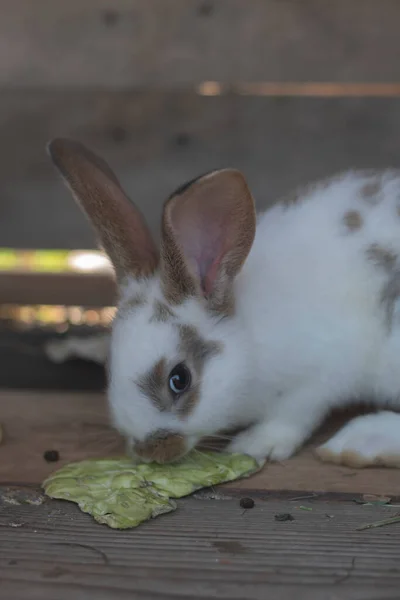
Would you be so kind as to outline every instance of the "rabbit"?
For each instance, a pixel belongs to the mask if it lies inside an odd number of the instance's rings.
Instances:
[[[112,328],[109,361],[108,398],[113,425],[125,436],[133,458],[164,463],[178,460],[195,447],[202,438],[235,428],[242,430],[227,447],[228,452],[249,454],[262,464],[266,461],[283,461],[296,453],[333,409],[367,397],[377,408],[397,410],[400,404],[400,268],[400,171],[348,171],[312,184],[279,201],[259,215],[243,173],[227,168],[206,173],[180,187],[164,202],[159,250],[140,211],[126,196],[110,166],[79,142],[67,139],[55,139],[48,144],[49,155],[98,234],[101,245],[113,264],[119,292],[118,310]],[[389,411],[349,423],[317,452],[322,459],[340,463],[372,464],[400,456],[400,445],[394,432],[400,432],[400,415]]]

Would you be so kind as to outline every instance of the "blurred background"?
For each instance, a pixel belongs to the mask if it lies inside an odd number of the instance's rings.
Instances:
[[[114,286],[107,261],[97,251],[93,233],[53,169],[44,148],[51,137],[70,136],[88,144],[111,164],[131,198],[139,205],[157,237],[162,203],[177,186],[207,170],[229,166],[241,169],[247,177],[259,208],[265,208],[298,185],[353,167],[395,167],[400,165],[400,2],[393,0],[67,0],[0,0],[0,388],[95,390],[104,388],[104,370],[97,355],[113,314]]]

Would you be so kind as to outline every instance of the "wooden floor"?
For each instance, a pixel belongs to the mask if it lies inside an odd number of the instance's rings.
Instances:
[[[271,597],[285,599],[371,599],[398,598],[400,586],[400,524],[357,532],[358,526],[392,516],[397,508],[358,505],[350,500],[280,500],[266,495],[256,498],[255,508],[245,511],[239,505],[239,496],[234,494],[224,499],[191,498],[180,501],[176,513],[156,519],[132,531],[116,532],[96,524],[72,504],[46,500],[40,505],[25,504],[28,494],[20,492],[19,500],[3,489],[0,501],[0,598],[17,600],[144,599],[205,599],[210,598],[250,600]],[[277,521],[275,515],[288,512],[295,518],[291,521]],[[36,503],[41,495],[31,491],[31,495]]]
[[[178,501],[178,510],[129,531],[114,531],[97,524],[72,504],[43,498],[39,485],[47,474],[62,464],[87,457],[117,454],[122,450],[121,440],[109,429],[104,395],[98,394],[76,394],[13,392],[0,393],[0,419],[4,432],[0,452],[0,600],[121,599],[193,600],[210,598],[251,600],[272,597],[279,599],[375,599],[398,598],[400,586],[400,523],[358,531],[360,526],[377,522],[400,514],[400,471],[385,469],[356,470],[324,465],[314,458],[311,445],[293,459],[281,464],[268,466],[256,476]],[[59,450],[61,459],[59,463],[46,463],[42,454],[49,449]],[[386,505],[368,502],[365,494],[391,496],[391,504]],[[240,498],[250,495],[255,501],[255,508],[248,510],[240,508]],[[292,520],[278,520],[282,513],[291,514]]]

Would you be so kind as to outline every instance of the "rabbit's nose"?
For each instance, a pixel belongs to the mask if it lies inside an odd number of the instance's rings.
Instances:
[[[176,432],[160,429],[152,433],[142,442],[137,442],[134,446],[133,450],[139,457],[147,461],[153,461],[162,464],[174,461],[183,456],[188,450],[188,445],[185,438],[182,434]]]

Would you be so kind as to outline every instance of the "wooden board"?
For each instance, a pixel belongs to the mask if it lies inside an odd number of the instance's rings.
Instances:
[[[0,27],[0,85],[14,86],[112,86],[116,87],[149,86],[177,86],[209,80],[229,82],[242,80],[311,81],[397,81],[399,74],[397,60],[399,47],[398,24],[400,17],[400,7],[397,0],[304,0],[300,2],[272,0],[126,0],[71,0],[67,2],[47,0],[3,0]]]
[[[162,516],[131,531],[114,531],[94,523],[90,517],[81,513],[76,506],[66,502],[48,501],[38,505],[23,504],[28,500],[41,498],[36,492],[20,489],[13,494],[0,487],[0,598],[7,600],[107,600],[123,599],[196,600],[215,598],[228,600],[263,600],[270,597],[279,600],[379,600],[398,598],[400,581],[400,525],[358,532],[357,526],[387,518],[397,511],[393,508],[357,505],[351,502],[257,500],[253,510],[244,511],[239,505],[239,496],[228,500],[181,499],[176,513]],[[289,512],[295,519],[290,522],[277,522],[274,515]],[[16,504],[6,502],[11,496]]]
[[[105,275],[79,274],[73,273],[64,274],[35,273],[0,273],[0,304],[24,304],[28,305],[43,304],[74,306],[86,306],[95,307],[114,306],[116,299],[116,284],[112,277]]]
[[[0,417],[4,430],[4,439],[0,447],[0,483],[21,483],[40,484],[46,476],[56,468],[66,463],[91,457],[102,457],[110,455],[120,455],[124,448],[122,439],[110,429],[105,396],[97,394],[66,394],[46,392],[38,393],[2,391],[0,395]],[[397,470],[383,469],[369,469],[359,470],[320,463],[312,454],[312,446],[329,435],[340,424],[331,422],[312,444],[297,456],[283,463],[267,465],[262,472],[251,478],[229,484],[226,489],[257,492],[276,491],[339,493],[356,493],[386,494],[392,496],[400,496],[400,478]],[[43,457],[45,450],[59,450],[61,459],[59,463],[46,463]]]
[[[0,273],[0,304],[39,305],[43,304],[56,305],[102,307],[115,305],[117,294],[115,280],[111,277],[106,275],[78,274],[6,273]]]
[[[94,148],[110,162],[130,195],[142,209],[154,233],[158,235],[162,202],[173,190],[184,182],[208,170],[229,166],[241,169],[247,176],[259,207],[265,207],[297,185],[352,167],[382,167],[399,165],[400,114],[396,98],[347,98],[343,99],[297,98],[271,98],[230,95],[208,98],[188,92],[165,93],[151,92],[63,92],[1,92],[0,97],[0,240],[2,246],[52,248],[87,248],[96,245],[91,230],[51,165],[44,148],[50,137],[66,135],[80,139]]]

